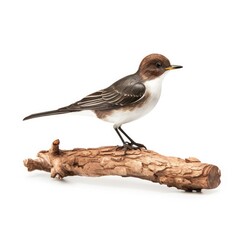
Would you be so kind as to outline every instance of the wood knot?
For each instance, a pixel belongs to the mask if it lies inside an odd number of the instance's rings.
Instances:
[[[60,152],[59,147],[60,141],[61,140],[58,139],[54,140],[51,147],[49,151],[52,155],[58,155]]]

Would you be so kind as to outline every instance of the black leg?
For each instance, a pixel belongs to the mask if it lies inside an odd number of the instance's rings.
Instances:
[[[133,149],[135,144],[136,147],[134,148],[142,148],[142,147],[146,149],[147,149],[144,145],[136,142],[126,134],[126,132],[120,127],[122,126],[118,127],[118,130],[120,130],[130,142],[131,143],[127,143],[130,144]],[[124,142],[122,136],[119,138],[121,138],[122,142],[126,144],[126,142]],[[120,134],[120,133],[115,129],[117,132],[120,137]]]
[[[131,141],[129,142],[133,142],[134,144],[134,140],[130,138],[124,130],[120,127],[118,129]]]
[[[133,147],[131,143],[126,141],[125,142],[118,129],[119,128],[114,128],[117,133],[123,144],[123,148],[126,150],[124,151],[133,149]]]
[[[125,142],[123,138],[120,133],[119,134],[118,128],[114,128],[117,133],[123,144],[125,144]]]

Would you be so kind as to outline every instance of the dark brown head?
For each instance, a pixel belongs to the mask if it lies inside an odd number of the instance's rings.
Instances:
[[[169,70],[180,68],[182,68],[182,66],[175,65],[171,65],[169,60],[164,56],[159,54],[150,54],[144,58],[140,64],[139,68],[137,72],[143,80],[151,80],[162,75],[165,72]]]

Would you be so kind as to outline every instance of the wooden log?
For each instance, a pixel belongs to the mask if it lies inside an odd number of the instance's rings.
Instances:
[[[24,165],[27,167],[28,171],[41,170],[51,172],[51,177],[61,179],[67,176],[79,175],[82,176],[97,176],[116,175],[124,177],[135,177],[155,182],[187,191],[192,191],[194,190],[198,192],[202,189],[212,189],[217,187],[220,183],[220,178],[221,174],[218,167],[210,164],[202,163],[194,157],[183,159],[176,157],[167,157],[150,150],[142,149],[125,150],[115,146],[110,146],[95,148],[79,148],[71,150],[59,150],[59,140],[55,140],[52,145],[49,151],[39,151],[37,160],[28,159],[24,160]]]

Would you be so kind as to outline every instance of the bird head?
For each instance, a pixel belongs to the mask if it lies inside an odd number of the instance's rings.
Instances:
[[[141,61],[139,68],[137,72],[143,80],[151,80],[160,76],[167,71],[175,69],[182,68],[182,66],[176,65],[171,65],[169,60],[164,56],[160,54],[151,54],[147,56]]]

